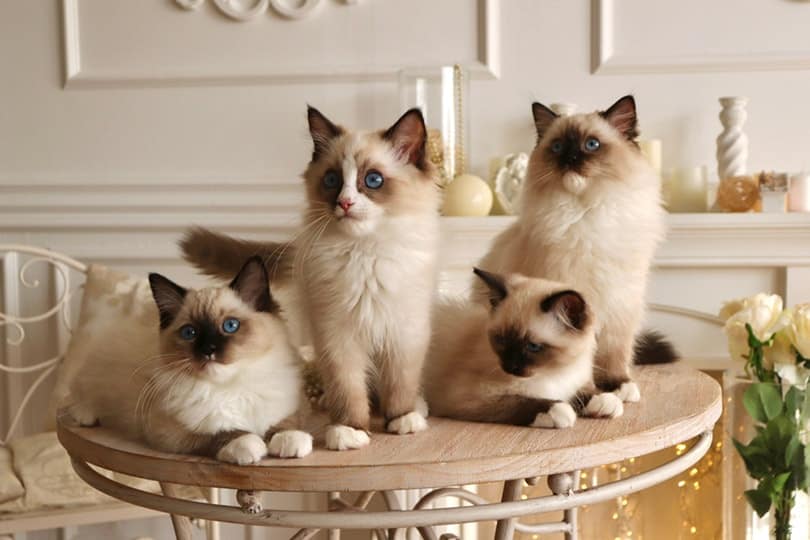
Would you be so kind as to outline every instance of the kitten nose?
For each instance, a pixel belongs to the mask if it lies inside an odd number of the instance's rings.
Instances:
[[[204,358],[209,361],[214,359],[215,353],[217,348],[215,344],[209,343],[204,347],[203,354]]]
[[[347,199],[339,199],[338,201],[338,205],[346,212],[354,203],[354,201]]]

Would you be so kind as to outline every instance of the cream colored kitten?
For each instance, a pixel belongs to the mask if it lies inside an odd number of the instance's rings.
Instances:
[[[561,117],[539,103],[532,105],[538,140],[531,156],[518,220],[496,238],[489,252],[479,263],[482,267],[499,272],[514,272],[569,283],[587,297],[598,320],[595,381],[601,389],[615,390],[624,401],[637,401],[640,396],[630,372],[636,339],[645,309],[645,295],[650,265],[654,252],[664,233],[664,213],[660,200],[660,178],[640,152],[635,142],[637,123],[635,103],[632,96],[625,96],[605,111]],[[637,363],[674,360],[673,349],[655,335],[640,341],[635,355]],[[483,304],[487,295],[486,288],[479,283],[475,287],[474,298]]]
[[[100,350],[84,365],[74,381],[70,394],[69,414],[82,425],[100,424],[120,431],[130,438],[141,439],[157,449],[170,452],[209,455],[223,461],[244,464],[257,462],[267,454],[283,457],[303,457],[312,451],[312,436],[302,431],[279,429],[283,422],[295,413],[301,401],[301,380],[299,359],[296,350],[290,345],[285,324],[269,291],[266,270],[260,258],[250,259],[228,287],[187,290],[158,274],[150,274],[150,285],[159,311],[160,331],[151,342],[134,342],[123,326],[118,334],[109,336],[110,352]],[[122,355],[111,352],[122,350],[122,342],[141,354]]]
[[[304,174],[308,204],[302,230],[290,246],[237,240],[194,228],[181,244],[186,259],[215,276],[231,268],[233,257],[261,253],[274,280],[292,277],[301,293],[304,315],[312,330],[316,363],[325,386],[325,404],[332,421],[326,432],[326,447],[337,450],[358,448],[369,444],[370,387],[378,399],[389,432],[404,434],[426,429],[427,421],[417,410],[421,370],[430,337],[430,311],[435,287],[440,195],[432,166],[425,156],[426,131],[422,115],[416,108],[407,112],[388,130],[370,133],[352,132],[334,124],[312,107],[307,114],[314,145],[313,157]]]
[[[513,274],[502,276],[474,269],[488,293],[491,310],[472,302],[440,302],[434,317],[434,332],[423,379],[425,395],[432,414],[467,420],[562,428],[573,426],[577,413],[585,416],[616,417],[623,413],[622,401],[614,394],[596,392],[593,382],[593,357],[596,344],[594,331],[596,322],[581,294],[559,283]]]

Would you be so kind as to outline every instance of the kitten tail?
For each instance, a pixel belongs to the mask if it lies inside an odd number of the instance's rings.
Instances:
[[[634,357],[633,361],[635,365],[643,365],[671,363],[677,361],[680,357],[678,353],[671,342],[666,339],[662,334],[652,331],[647,331],[637,335],[634,348]]]
[[[260,257],[264,263],[271,281],[275,283],[281,283],[291,278],[294,255],[294,248],[280,243],[260,242],[238,239],[211,231],[202,227],[192,227],[185,234],[179,243],[184,259],[206,274],[218,278],[229,279],[240,271],[245,262],[250,258],[256,256]]]

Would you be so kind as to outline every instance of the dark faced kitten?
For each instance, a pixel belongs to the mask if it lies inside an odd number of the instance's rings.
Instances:
[[[312,437],[301,431],[282,431],[277,427],[296,411],[300,403],[300,367],[297,352],[290,344],[285,324],[269,291],[267,274],[262,260],[255,258],[248,261],[229,286],[193,290],[184,288],[158,274],[150,274],[149,281],[158,310],[154,335],[132,337],[123,327],[119,335],[109,335],[110,351],[99,350],[89,358],[76,378],[71,394],[74,400],[67,410],[82,425],[99,423],[133,438],[141,438],[157,449],[171,452],[203,454],[239,464],[254,463],[269,453],[283,457],[302,457],[312,450]]]

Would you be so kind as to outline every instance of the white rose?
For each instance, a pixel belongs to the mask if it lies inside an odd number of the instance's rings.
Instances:
[[[786,332],[793,347],[805,358],[810,358],[810,304],[803,304],[795,307],[789,324],[787,327]]]
[[[728,316],[724,329],[728,339],[729,352],[734,359],[745,360],[744,356],[749,352],[746,324],[750,325],[756,337],[762,341],[769,339],[772,335],[783,329],[789,321],[789,314],[783,312],[783,302],[780,296],[761,293],[752,297],[726,303],[720,313],[721,317]],[[763,364],[766,368],[771,369],[774,360],[766,354]]]

